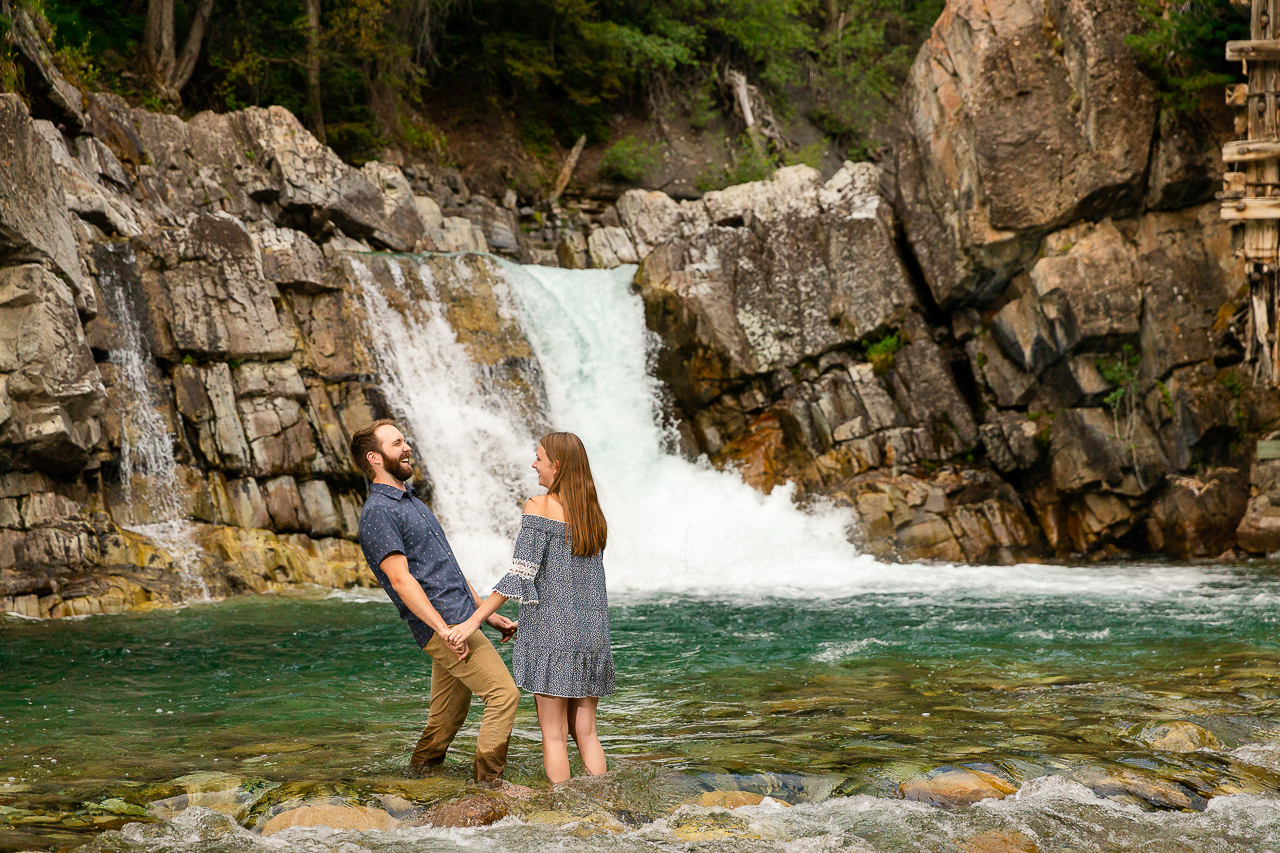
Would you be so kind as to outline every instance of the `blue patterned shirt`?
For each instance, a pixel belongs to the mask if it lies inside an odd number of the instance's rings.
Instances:
[[[362,511],[359,526],[360,543],[366,560],[384,590],[409,626],[418,645],[424,648],[435,632],[405,605],[380,567],[386,556],[398,553],[406,555],[410,575],[419,582],[432,605],[448,625],[453,625],[467,620],[476,610],[473,594],[454,556],[440,524],[429,508],[414,496],[412,486],[403,491],[384,484],[373,483]]]

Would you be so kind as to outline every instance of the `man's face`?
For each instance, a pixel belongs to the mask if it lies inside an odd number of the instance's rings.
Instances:
[[[391,425],[384,425],[377,430],[375,434],[380,441],[380,452],[384,469],[388,474],[401,482],[411,479],[413,475],[413,467],[410,447],[401,432],[395,427]]]

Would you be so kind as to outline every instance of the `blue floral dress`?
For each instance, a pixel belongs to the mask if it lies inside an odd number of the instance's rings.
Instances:
[[[615,692],[615,671],[611,649],[603,551],[587,558],[574,555],[566,538],[566,523],[525,513],[515,547],[511,569],[493,589],[520,602],[518,616],[519,626],[513,653],[513,676],[522,689],[538,694],[571,698],[609,696]]]

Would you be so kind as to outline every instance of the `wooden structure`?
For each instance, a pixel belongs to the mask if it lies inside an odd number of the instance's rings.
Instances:
[[[1244,111],[1236,119],[1236,132],[1247,138],[1225,145],[1222,157],[1227,168],[1222,195],[1222,219],[1244,226],[1243,249],[1249,276],[1250,307],[1246,360],[1255,365],[1255,377],[1280,385],[1280,286],[1280,124],[1277,114],[1280,103],[1280,0],[1251,0],[1251,40],[1227,42],[1226,59],[1242,61],[1248,82],[1227,88],[1227,103]]]

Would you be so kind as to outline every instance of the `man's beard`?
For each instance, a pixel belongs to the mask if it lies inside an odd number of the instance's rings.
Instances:
[[[404,482],[412,478],[413,474],[412,464],[408,455],[401,456],[394,459],[390,458],[384,453],[382,455],[385,471],[400,482]]]

